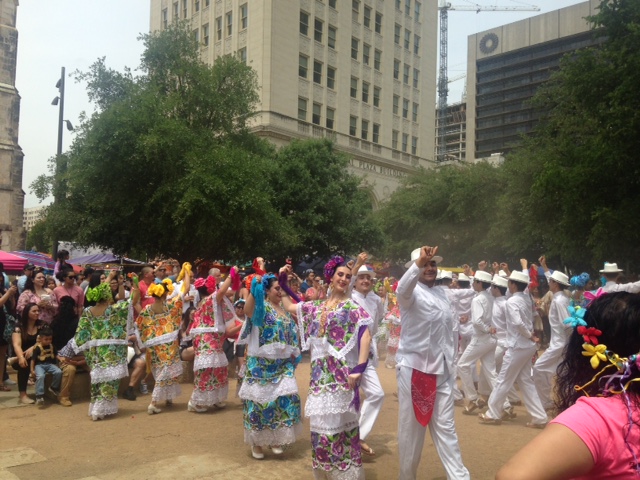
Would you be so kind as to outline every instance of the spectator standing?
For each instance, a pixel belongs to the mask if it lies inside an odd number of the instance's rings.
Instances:
[[[25,265],[23,271],[23,275],[18,278],[17,286],[18,288],[18,294],[22,294],[25,288],[26,283],[27,279],[33,278],[35,270],[35,266],[29,263]]]
[[[45,286],[46,279],[44,273],[38,271],[32,279],[28,278],[25,284],[25,288],[18,300],[16,311],[18,315],[21,315],[25,306],[30,303],[34,303],[38,305],[40,312],[40,320],[48,324],[52,321],[58,307],[56,298],[53,294],[53,291]]]
[[[312,288],[314,284],[313,283],[314,280],[316,276],[314,270],[312,269],[307,269],[304,273],[305,275],[305,279],[301,285],[300,287],[300,291],[304,294],[306,293],[307,289]]]
[[[58,280],[62,283],[52,291],[58,304],[60,304],[62,297],[67,296],[71,297],[74,301],[77,315],[79,316],[82,312],[84,308],[84,292],[76,283],[76,274],[72,270],[64,269],[58,275]]]

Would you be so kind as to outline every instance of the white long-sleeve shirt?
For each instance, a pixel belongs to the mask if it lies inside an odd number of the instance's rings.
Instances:
[[[510,348],[529,348],[535,344],[531,338],[533,335],[533,305],[530,296],[522,292],[516,292],[507,300],[506,307],[507,333],[507,346]]]
[[[470,320],[471,314],[471,303],[476,294],[474,290],[470,288],[458,289],[452,289],[446,288],[445,291],[454,311],[454,320],[459,323],[459,330],[460,336],[471,336],[473,332],[473,326],[469,320],[465,323],[460,323],[460,317],[467,316]]]
[[[364,295],[356,290],[354,289],[351,293],[352,299],[368,313],[374,322],[369,327],[372,338],[377,333],[379,325],[384,316],[384,309],[381,298],[378,295],[371,291]]]
[[[476,295],[472,300],[471,305],[471,317],[470,321],[474,329],[473,336],[482,339],[489,339],[491,335],[490,331],[492,323],[493,298],[490,293],[485,290],[483,290]]]
[[[446,292],[447,288],[440,286],[429,287],[418,281],[424,270],[413,263],[399,282],[396,294],[402,318],[402,328],[399,345],[396,357],[398,365],[416,369],[422,372],[432,374],[444,374],[445,368],[451,375],[454,371],[454,353],[453,318],[450,304]]]
[[[506,349],[507,345],[507,331],[506,308],[506,304],[507,300],[506,296],[494,297],[492,312],[492,325],[496,330],[497,344]]]
[[[631,293],[640,293],[640,281],[631,283],[622,284],[618,284],[613,281],[607,281],[605,285],[601,288],[607,293],[609,293],[625,291]]]
[[[570,302],[569,296],[563,291],[559,291],[555,293],[554,292],[552,301],[550,305],[548,318],[549,319],[551,334],[549,349],[563,349],[572,331],[572,327],[563,323],[566,318],[570,316],[568,309]]]

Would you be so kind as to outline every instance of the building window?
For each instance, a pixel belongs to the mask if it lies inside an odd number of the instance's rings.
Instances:
[[[372,139],[373,143],[379,143],[379,141],[380,125],[375,123],[373,125],[372,135]]]
[[[396,130],[392,130],[392,149],[398,150],[398,138],[399,132]]]
[[[368,139],[369,121],[363,119],[361,123],[361,137],[363,140],[367,140]]]
[[[406,119],[408,118],[409,106],[409,100],[405,98],[403,98],[403,102],[402,117]]]
[[[410,49],[411,31],[407,29],[405,29],[404,36],[404,48],[408,50]]]
[[[327,69],[327,87],[331,89],[335,89],[336,69],[328,66]]]
[[[414,155],[418,154],[417,153],[417,146],[418,138],[414,136],[412,136],[411,150],[411,154]]]
[[[314,60],[313,73],[313,79],[314,83],[321,84],[322,82],[322,63]]]
[[[200,0],[194,0],[194,10],[196,13],[200,11]]]
[[[409,16],[411,13],[411,0],[405,0],[405,14]]]
[[[356,136],[357,132],[357,117],[353,116],[350,116],[350,118],[349,135],[354,136]]]
[[[323,22],[317,18],[315,18],[314,21],[314,40],[318,42],[322,43],[323,29]]]
[[[413,102],[412,107],[412,120],[413,122],[417,122],[418,120],[418,103]]]
[[[374,107],[379,107],[380,103],[381,92],[381,88],[379,87],[375,87],[374,85],[373,99],[373,103]]]
[[[168,11],[166,8],[162,10],[162,28],[165,29],[167,28],[168,24]]]
[[[381,65],[381,57],[382,53],[380,50],[376,49],[375,48],[374,55],[374,68],[375,70],[380,71]]]
[[[187,18],[187,0],[182,0],[182,18],[185,19]]]
[[[397,95],[393,95],[393,110],[392,110],[394,115],[398,115],[399,111],[399,96]]]
[[[413,47],[414,54],[419,55],[420,41],[420,36],[414,34],[414,49]]]
[[[328,41],[327,42],[329,46],[329,48],[333,48],[335,51],[336,45],[336,37],[338,36],[338,32],[334,26],[333,25],[329,25]]]
[[[308,68],[308,57],[301,55],[299,55],[299,76],[303,78],[307,78]]]
[[[369,97],[370,84],[366,82],[362,81],[362,101],[366,103],[368,103]]]
[[[202,37],[203,45],[208,46],[209,44],[209,36],[210,38],[209,31],[209,25],[208,23],[202,26]]]
[[[403,132],[402,137],[402,150],[403,152],[407,152],[408,142],[408,134],[404,134]]]
[[[240,6],[240,30],[246,29],[248,25],[248,4],[246,3]]]
[[[394,59],[394,67],[393,78],[397,80],[399,80],[400,65],[400,61],[396,59]]]
[[[401,26],[397,24],[395,24],[394,27],[394,43],[398,45],[400,45],[401,30]]]
[[[364,8],[364,12],[363,23],[365,27],[370,28],[371,20],[371,14],[372,10],[371,7],[369,7],[365,5]]]
[[[354,22],[358,22],[359,20],[360,1],[358,0],[352,0],[352,19]]]
[[[210,0],[205,0],[205,8],[210,6]]]
[[[334,9],[336,9],[336,4],[337,0],[329,0],[329,6]]]
[[[382,14],[376,11],[375,16],[375,33],[381,34],[382,26]]]
[[[355,59],[356,60],[358,59],[359,41],[359,40],[353,37],[352,36],[351,43],[351,58]]]
[[[241,62],[246,65],[247,63],[247,49],[248,48],[244,47],[238,50],[238,56]]]
[[[403,67],[403,83],[407,85],[409,85],[410,71],[410,67],[408,64],[404,64]]]
[[[312,123],[318,125],[322,124],[321,123],[321,113],[322,105],[317,103],[313,103],[312,118]]]
[[[402,0],[396,0],[395,3],[395,7],[396,9],[401,11],[402,7]]]
[[[217,41],[220,41],[222,38],[222,17],[220,16],[221,17],[217,17],[215,21],[216,27],[216,37]]]
[[[179,6],[178,2],[174,2],[176,3],[173,3],[173,21],[175,21],[178,19],[179,11]]]
[[[351,77],[350,86],[350,96],[353,98],[357,98],[357,91],[358,79],[355,77]]]
[[[363,64],[365,65],[369,65],[370,59],[370,46],[366,44],[363,43]]]
[[[418,88],[419,86],[419,73],[420,73],[418,69],[414,68],[413,71],[413,86],[414,88]]]
[[[414,17],[415,21],[419,21],[420,20],[421,8],[421,2],[420,2],[416,0],[415,2],[414,11]]]
[[[307,108],[307,99],[300,97],[298,99],[298,119],[306,122]]]
[[[307,36],[308,35],[309,21],[309,14],[306,13],[302,11],[300,13],[300,33]]]
[[[192,32],[192,36],[193,40],[197,43],[199,43],[199,29],[194,29]]]
[[[326,112],[326,128],[333,130],[334,128],[334,122],[335,110],[327,107]]]
[[[226,34],[227,36],[231,36],[232,34],[233,20],[232,16],[232,12],[228,12],[226,15],[226,23],[227,27],[226,30]]]

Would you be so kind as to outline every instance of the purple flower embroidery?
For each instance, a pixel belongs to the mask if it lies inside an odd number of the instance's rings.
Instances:
[[[339,326],[335,325],[330,330],[329,335],[332,340],[336,341],[336,343],[344,338],[345,334],[345,333],[344,329]]]
[[[321,435],[320,438],[320,444],[325,447],[328,447],[330,444],[329,440],[326,435]]]
[[[336,360],[334,357],[330,356],[328,356],[326,361],[328,370],[331,372],[335,371],[338,365]]]
[[[347,377],[346,372],[341,368],[342,369],[337,369],[334,374],[336,382],[342,384],[346,383]]]
[[[345,462],[341,462],[339,465],[339,470],[342,471],[346,471],[348,469],[349,465]]]
[[[323,373],[322,367],[318,366],[315,366],[312,370],[311,378],[313,382],[318,382],[321,377]]]
[[[336,456],[341,459],[343,456],[345,452],[344,446],[342,443],[338,442],[334,442],[331,447],[332,454]]]
[[[319,462],[324,463],[328,462],[329,460],[329,456],[327,451],[323,448],[317,448],[316,451],[316,457]]]

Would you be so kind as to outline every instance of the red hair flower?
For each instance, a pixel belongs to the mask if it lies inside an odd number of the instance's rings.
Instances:
[[[590,327],[578,326],[577,329],[578,334],[582,335],[585,342],[590,343],[594,345],[598,345],[599,343],[597,337],[601,336],[602,332],[594,327]]]

